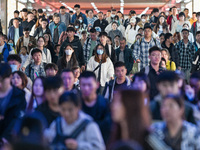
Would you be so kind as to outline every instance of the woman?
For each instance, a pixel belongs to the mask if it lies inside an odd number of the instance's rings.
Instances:
[[[100,83],[100,93],[102,93],[105,86],[105,83],[112,79],[113,79],[114,73],[114,69],[113,64],[109,57],[106,54],[105,48],[102,44],[98,44],[94,50],[95,55],[90,58],[87,65],[87,70],[92,71],[96,74],[97,78]]]
[[[49,49],[48,49],[44,46],[45,42],[45,41],[44,37],[39,37],[37,41],[37,48],[41,50],[42,52],[42,62],[47,63],[51,63],[52,61],[51,57],[51,53],[50,53]],[[33,49],[32,48],[29,54],[29,56],[22,69],[23,70],[25,70],[25,67],[29,65],[27,64],[30,64],[32,60],[32,58],[31,53]]]
[[[121,39],[123,36],[120,30],[117,29],[118,25],[117,22],[112,22],[112,30],[109,31],[108,36],[111,37],[112,41],[113,42],[114,42],[114,38],[118,35],[119,35]]]
[[[31,30],[30,35],[35,37],[34,34],[37,28],[39,28],[42,24],[42,22],[43,16],[39,16],[39,20],[38,18],[37,21],[34,26],[33,26]]]
[[[161,50],[161,54],[164,59],[166,60],[166,69],[168,70],[175,71],[176,69],[176,64],[172,61],[170,59],[170,54],[168,50],[164,48],[164,49]]]
[[[8,45],[10,45],[14,50],[16,55],[17,53],[14,41],[11,39],[8,40]]]
[[[135,42],[135,38],[137,34],[138,29],[140,28],[136,23],[136,19],[135,18],[131,18],[130,20],[130,24],[127,26],[125,35],[126,35],[127,42],[129,49],[134,42]]]
[[[179,32],[175,32],[173,35],[173,42],[174,44],[178,43],[181,39],[180,33]]]
[[[166,33],[164,34],[169,33],[168,25],[166,21],[164,16],[160,16],[158,22],[155,26],[154,29],[154,31],[158,36],[162,33]]]
[[[22,90],[24,90],[25,94],[25,98],[28,105],[29,102],[31,97],[31,92],[26,88],[28,81],[27,77],[23,72],[19,71],[16,71],[12,73],[12,81],[11,79],[12,85],[13,85],[17,87]]]
[[[164,121],[160,123],[156,123],[152,125],[152,128],[157,136],[161,139],[169,146],[174,150],[187,150],[192,149],[190,150],[200,149],[200,142],[199,144],[200,138],[200,134],[199,130],[195,125],[188,122],[183,119],[184,111],[184,102],[183,100],[180,96],[168,95],[162,100],[161,109],[161,114]]]
[[[73,46],[68,44],[64,50],[63,55],[59,60],[58,58],[57,64],[59,71],[59,73],[61,73],[63,69],[72,69],[74,67],[78,66],[78,61],[76,59],[75,52],[74,54],[74,49],[71,47]]]
[[[45,78],[41,76],[42,77],[38,77],[34,80],[32,88],[32,93],[31,98],[29,102],[30,103],[27,103],[28,108],[26,109],[31,112],[37,107],[37,106],[41,104],[45,101],[44,88],[44,80]]]
[[[52,61],[55,55],[54,48],[54,47],[53,43],[51,39],[51,34],[49,33],[44,33],[43,38],[44,36],[45,42],[44,46],[48,49],[50,50]]]
[[[114,143],[120,140],[124,141],[127,140],[133,140],[140,144],[146,150],[153,149],[157,149],[160,145],[157,143],[151,143],[150,145],[151,139],[151,138],[155,138],[154,142],[159,141],[161,144],[162,142],[157,139],[156,138],[149,130],[150,122],[150,114],[148,110],[148,106],[144,104],[144,95],[142,91],[138,90],[125,90],[117,92],[114,96],[114,98],[113,102],[111,106],[111,110],[112,118],[115,124],[113,130],[111,138],[111,142]],[[168,149],[163,145],[162,149]]]
[[[81,111],[81,102],[79,98],[75,93],[71,92],[66,92],[60,97],[59,102],[60,109],[61,115],[61,117],[58,117],[50,126],[50,128],[45,130],[44,135],[49,143],[51,143],[52,147],[52,149],[59,149],[84,150],[82,149],[93,150],[105,150],[105,146],[101,133],[97,124],[93,121],[92,120],[90,116]],[[68,137],[66,136],[73,136],[70,138],[65,139],[64,137]]]

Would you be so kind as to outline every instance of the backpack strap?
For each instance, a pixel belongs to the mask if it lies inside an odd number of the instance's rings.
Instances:
[[[193,26],[194,24],[194,32],[196,29],[196,22],[194,22]]]

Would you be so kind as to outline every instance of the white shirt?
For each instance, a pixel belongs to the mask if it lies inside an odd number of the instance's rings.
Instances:
[[[19,38],[19,28],[15,28],[15,32],[14,39],[15,45],[16,45]]]
[[[0,45],[0,55],[2,53],[3,49],[5,44],[4,43],[1,47]]]
[[[23,45],[27,47],[28,47],[29,41],[29,37],[27,38],[23,37]]]

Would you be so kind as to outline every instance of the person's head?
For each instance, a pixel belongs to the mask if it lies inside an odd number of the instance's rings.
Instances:
[[[75,13],[73,11],[69,11],[69,13],[71,16]]]
[[[100,42],[103,44],[106,43],[107,37],[107,33],[103,31],[103,33],[102,31],[99,35]]]
[[[38,77],[33,81],[32,92],[32,96],[35,97],[44,97],[44,82],[45,78],[41,76],[39,77]]]
[[[15,28],[19,28],[19,22],[18,18],[14,18],[13,21],[13,25]]]
[[[75,4],[74,7],[74,11],[79,14],[80,12],[80,5],[79,4]]]
[[[43,36],[40,36],[37,40],[37,46],[39,47],[43,47],[45,43],[45,40]]]
[[[200,31],[197,31],[196,34],[196,40],[199,44],[200,42]]]
[[[107,36],[107,41],[105,42],[109,45],[112,45],[112,38],[109,36]]]
[[[118,26],[117,22],[112,22],[112,29],[115,30],[116,30]]]
[[[91,8],[88,12],[88,16],[89,18],[93,18],[94,13],[92,9]]]
[[[22,18],[27,18],[28,11],[27,8],[23,8],[22,11]]]
[[[179,19],[180,21],[184,21],[185,19],[185,14],[182,12],[180,12],[179,15]]]
[[[33,13],[36,18],[37,16],[37,10],[36,9],[32,9],[32,13]]]
[[[27,55],[27,47],[26,46],[22,46],[20,52],[20,54],[25,55]]]
[[[86,40],[87,38],[87,32],[85,30],[81,32],[81,39]]]
[[[160,66],[165,69],[166,69],[166,59],[162,57],[161,59]]]
[[[163,43],[165,40],[165,35],[166,34],[162,33],[159,35],[160,41],[160,43]]]
[[[126,38],[124,37],[123,36],[120,40],[120,49],[123,50],[125,49],[126,45]]]
[[[13,40],[11,39],[9,39],[7,43],[12,47],[15,47],[15,44]]]
[[[147,18],[145,14],[143,14],[142,13],[141,18],[142,23],[145,23],[146,22],[146,18]]]
[[[91,28],[90,31],[90,37],[92,41],[96,41],[97,37],[97,33],[95,28]]]
[[[161,115],[163,119],[167,124],[170,123],[174,123],[178,121],[176,120],[181,120],[183,119],[184,111],[184,102],[181,96],[170,94],[171,95],[166,95],[162,101],[160,111],[161,111]]]
[[[127,72],[127,70],[124,62],[121,62],[119,61],[115,63],[114,66],[115,74],[116,78],[120,79],[121,80],[125,79]]]
[[[161,55],[166,61],[170,60],[170,55],[169,51],[165,48],[161,49]]]
[[[152,29],[150,25],[149,24],[145,24],[147,25],[144,25],[144,37],[146,38],[150,38],[152,35]]]
[[[38,9],[38,14],[39,16],[43,16],[44,14],[42,9]]]
[[[78,79],[80,75],[81,71],[80,67],[78,66],[74,67],[73,66],[72,70],[76,79]]]
[[[102,63],[106,62],[107,57],[106,53],[105,48],[102,44],[99,44],[95,47],[94,51],[95,57],[95,61],[98,62],[102,62]],[[101,60],[100,57],[100,56],[102,56]]]
[[[84,23],[84,19],[82,15],[78,15],[80,16],[77,16],[78,21],[79,19],[80,24],[83,24]]]
[[[72,92],[65,92],[60,96],[59,101],[59,103],[61,111],[61,115],[65,120],[68,123],[66,124],[71,124],[75,122],[78,118],[80,109],[81,109],[81,103],[80,99],[78,95]]]
[[[189,30],[184,28],[183,30],[182,28],[182,33],[181,31],[183,38],[184,39],[188,39],[189,35]]]
[[[159,15],[159,9],[158,8],[154,8],[153,11],[154,16],[158,17]]]
[[[0,63],[0,92],[4,93],[5,92],[9,89],[11,81],[11,75],[12,71],[10,65],[6,63]]]
[[[148,95],[150,87],[150,82],[148,76],[144,73],[139,72],[137,73],[133,76],[132,83],[132,85],[133,89],[137,89],[142,90],[140,91],[147,93]]]
[[[75,33],[75,29],[72,27],[68,27],[67,30],[67,34],[69,38],[70,38],[74,37]]]
[[[95,95],[98,88],[99,88],[99,84],[96,79],[96,75],[92,72],[88,71],[84,71],[83,74],[82,72],[79,78],[80,80],[80,88],[82,96],[85,99],[89,99]]]
[[[20,69],[21,65],[21,63],[22,61],[20,56],[16,54],[11,54],[7,57],[7,61],[10,66],[12,70],[12,72],[17,71]]]
[[[103,19],[103,12],[99,12],[98,15],[98,19],[101,20]]]
[[[194,72],[190,77],[190,84],[193,89],[194,89],[196,94],[200,91],[200,72],[198,71],[199,72]]]
[[[179,89],[178,82],[179,78],[177,74],[175,72],[169,71],[165,71],[161,73],[160,74],[158,77],[157,84],[157,88],[159,91],[161,95],[161,96],[165,96],[169,94],[177,94],[179,93]]]
[[[149,57],[151,64],[156,65],[158,65],[160,63],[161,59],[161,51],[159,47],[155,46],[154,46],[150,48],[149,51]]]
[[[193,12],[192,14],[192,18],[195,19],[196,19],[196,12]]]
[[[34,16],[32,12],[28,12],[27,19],[28,17],[28,21],[30,21],[34,19]]]
[[[60,50],[60,44],[56,44],[54,47],[54,52],[57,54],[59,54]]]
[[[64,69],[63,71],[62,69],[61,77],[63,81],[65,89],[65,91],[71,91],[73,89],[75,80],[74,74],[72,70],[68,69]]]
[[[132,10],[130,10],[129,14],[130,18],[133,17],[137,16],[136,15],[136,11]]]
[[[116,14],[116,9],[112,9],[111,12],[111,17],[114,18]]]
[[[189,9],[187,8],[184,9],[184,13],[187,17],[189,13]]]
[[[14,18],[18,18],[19,16],[19,12],[20,11],[16,10],[14,12]]]
[[[45,40],[45,42],[50,42],[51,40],[51,35],[48,33],[44,33],[43,36]]]
[[[53,20],[55,24],[58,24],[60,22],[60,18],[59,14],[55,13],[53,16]]]
[[[63,54],[64,52],[63,57],[66,58],[66,56],[72,56],[74,52],[74,50],[72,46],[73,45],[67,44],[65,48],[64,47],[64,51]]]
[[[29,36],[30,31],[29,30],[28,28],[23,28],[23,33],[25,38],[28,38]]]
[[[60,14],[63,15],[66,13],[66,7],[65,6],[61,6],[60,9]]]
[[[159,18],[159,23],[162,24],[165,22],[165,16],[161,15]]]
[[[172,15],[174,15],[174,17],[177,13],[177,7],[175,6],[173,6],[171,10],[172,10]]]
[[[35,64],[40,64],[42,61],[42,51],[40,49],[36,48],[35,48],[31,51],[31,55],[33,59]]]
[[[16,71],[12,73],[12,80],[11,81],[12,85],[13,85],[21,89],[23,89],[27,86],[28,80],[26,75],[21,71]]]
[[[136,23],[136,21],[135,17],[134,17],[130,19],[130,25],[134,27]]]
[[[8,43],[8,39],[7,35],[4,34],[3,37],[3,41],[7,43]]]
[[[138,30],[138,34],[139,33],[142,35],[144,35],[144,29],[143,28],[139,28]]]
[[[200,12],[197,12],[196,15],[198,23],[199,21],[200,23]]]
[[[166,33],[164,38],[165,40],[165,42],[173,43],[173,35],[170,33]]]
[[[181,36],[179,32],[175,32],[173,36],[173,40],[175,44],[176,43],[180,41],[181,40]]]
[[[56,75],[58,71],[58,66],[54,63],[50,63],[46,65],[45,68],[45,72],[47,77],[50,76],[56,76]]]
[[[139,33],[138,33],[135,38],[136,40],[137,41],[142,38],[142,35]]]
[[[63,94],[64,90],[64,85],[62,80],[61,77],[57,76],[53,76],[45,78],[44,83],[44,89],[45,97],[48,102],[49,103],[54,105],[58,105],[59,103],[59,97]]]
[[[42,21],[41,24],[42,28],[45,29],[46,29],[46,28],[48,24],[48,20],[45,18],[44,18],[40,21]]]

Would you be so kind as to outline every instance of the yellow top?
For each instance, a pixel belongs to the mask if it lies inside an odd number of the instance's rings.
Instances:
[[[192,17],[190,20],[189,20],[191,25],[198,20],[196,18],[194,21]]]
[[[170,60],[168,60],[166,64],[166,69],[168,70],[175,71],[176,70],[176,66],[174,62],[172,60],[171,65],[170,67]]]

